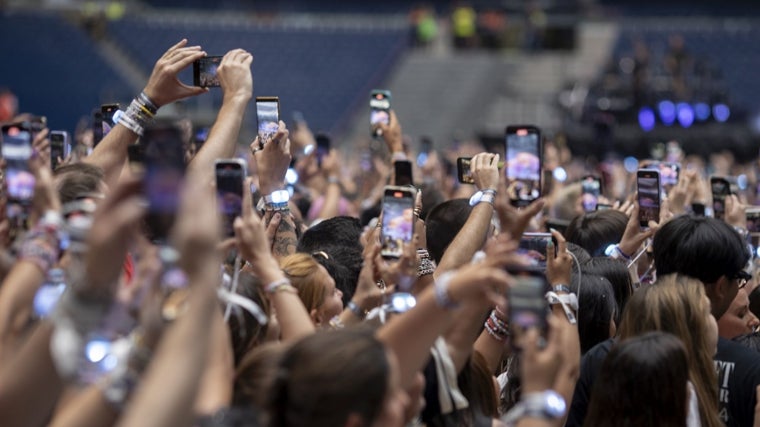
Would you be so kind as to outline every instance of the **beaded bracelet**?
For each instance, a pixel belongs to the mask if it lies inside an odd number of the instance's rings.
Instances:
[[[431,259],[427,250],[425,249],[418,249],[417,253],[419,261],[417,272],[417,277],[428,275],[434,273],[435,269],[435,265]]]
[[[292,287],[290,280],[286,278],[281,278],[283,279],[276,280],[266,285],[265,288],[266,293],[273,294],[279,291],[283,288]],[[283,291],[287,289],[282,289]]]

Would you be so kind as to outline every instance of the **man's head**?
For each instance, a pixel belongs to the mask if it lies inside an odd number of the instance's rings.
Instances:
[[[653,242],[654,259],[658,276],[674,273],[680,273],[697,279],[704,283],[706,292],[711,301],[713,314],[717,320],[726,311],[735,297],[742,282],[741,276],[750,256],[747,246],[739,234],[724,222],[713,218],[682,215],[664,224],[655,235]]]

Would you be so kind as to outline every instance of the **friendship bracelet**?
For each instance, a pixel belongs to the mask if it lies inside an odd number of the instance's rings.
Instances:
[[[551,291],[546,293],[545,297],[549,304],[552,305],[560,304],[562,307],[568,320],[572,324],[577,324],[575,313],[578,309],[578,300],[575,294],[571,293],[567,294],[559,295]]]
[[[358,318],[363,321],[366,317],[368,312],[359,307],[357,304],[350,300],[346,306],[346,308],[349,310]]]
[[[431,259],[427,250],[425,249],[418,249],[417,254],[419,261],[417,272],[417,277],[421,277],[426,275],[433,274],[435,270],[435,264]]]
[[[159,108],[143,91],[138,95],[138,99],[142,104],[144,106],[154,115],[156,114]]]

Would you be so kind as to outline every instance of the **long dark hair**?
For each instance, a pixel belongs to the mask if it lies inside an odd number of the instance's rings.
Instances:
[[[584,425],[598,427],[616,426],[639,427],[659,426],[664,427],[686,427],[688,401],[687,386],[689,375],[686,350],[682,342],[676,336],[663,332],[650,332],[620,342],[613,347],[603,363],[599,376],[595,383],[586,419]]]

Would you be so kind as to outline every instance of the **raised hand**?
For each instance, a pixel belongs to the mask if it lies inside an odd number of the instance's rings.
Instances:
[[[167,50],[164,54],[156,63],[146,86],[143,91],[151,100],[158,107],[186,98],[208,92],[207,88],[189,86],[181,82],[178,77],[179,72],[207,54],[198,46],[186,47],[188,39],[184,39]]]

